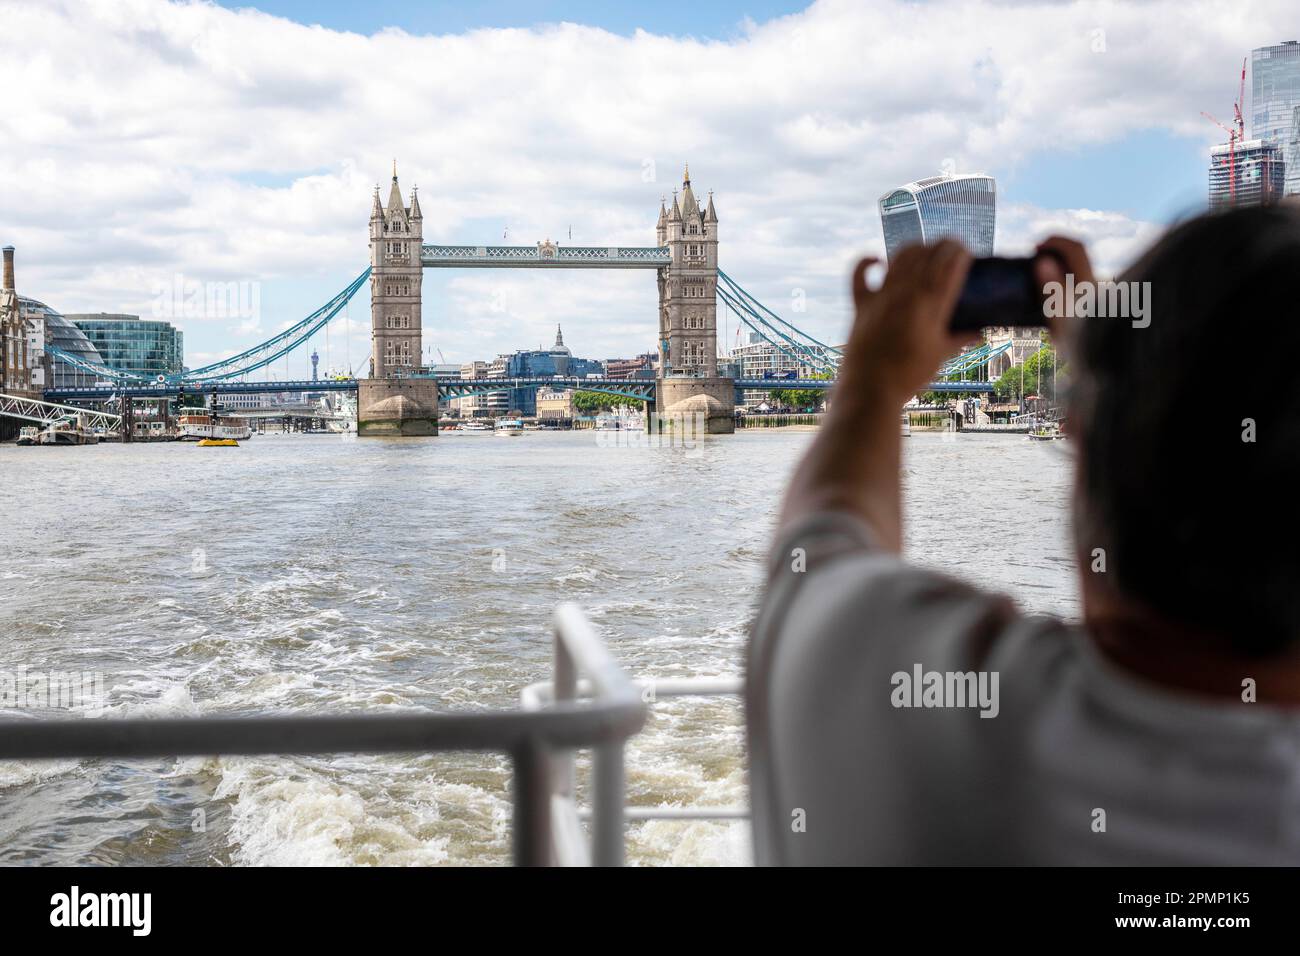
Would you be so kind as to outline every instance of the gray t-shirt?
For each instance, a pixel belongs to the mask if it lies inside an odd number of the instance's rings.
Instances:
[[[848,514],[824,513],[803,520],[780,535],[774,550],[769,583],[750,647],[747,696],[756,863],[763,864],[1300,864],[1300,712],[1267,705],[1196,697],[1148,683],[1102,659],[1082,630],[1052,618],[1021,614],[1008,597],[978,590],[878,549],[866,524]]]

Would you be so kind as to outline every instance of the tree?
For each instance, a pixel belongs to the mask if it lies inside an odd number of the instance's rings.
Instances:
[[[618,407],[629,407],[640,408],[643,404],[643,400],[629,397],[599,392],[581,390],[575,392],[573,396],[573,406],[576,412],[586,415],[592,415]]]
[[[1019,401],[1027,395],[1038,395],[1046,399],[1049,405],[1058,405],[1058,394],[1068,377],[1068,369],[1064,366],[1057,367],[1057,355],[1050,345],[1045,345],[1019,365],[1012,366],[1004,372],[994,384],[995,392],[999,399],[1007,401]]]
[[[776,389],[771,392],[773,400],[778,404],[797,409],[814,409],[820,406],[826,399],[826,391],[821,389]],[[820,380],[826,380],[830,378],[829,373],[817,373],[808,377]]]

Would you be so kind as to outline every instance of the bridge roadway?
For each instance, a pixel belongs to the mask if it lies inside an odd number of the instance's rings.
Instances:
[[[301,392],[355,391],[357,387],[356,379],[190,383],[153,383],[135,386],[93,386],[50,389],[45,392],[46,401],[104,401],[115,397],[158,398],[174,397],[182,392],[193,395],[235,395]],[[553,387],[595,391],[648,400],[654,397],[655,379],[615,379],[600,377],[581,378],[556,376],[520,378],[437,378],[440,394],[449,397],[496,392],[519,388]],[[735,388],[746,390],[829,390],[836,383],[823,379],[787,379],[743,378],[735,380]],[[930,382],[928,390],[944,393],[986,393],[994,391],[992,383],[977,381]]]

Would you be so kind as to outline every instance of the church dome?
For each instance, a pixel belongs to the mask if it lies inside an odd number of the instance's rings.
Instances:
[[[571,351],[563,342],[561,326],[557,323],[557,330],[555,342],[553,346],[550,350],[550,354],[556,355],[571,356]]]

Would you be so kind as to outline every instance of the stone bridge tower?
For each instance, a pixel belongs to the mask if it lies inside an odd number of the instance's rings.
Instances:
[[[656,232],[658,244],[670,248],[672,264],[658,271],[660,377],[657,403],[660,414],[705,413],[710,433],[733,431],[734,387],[731,380],[718,378],[717,357],[717,288],[719,224],[711,193],[704,208],[700,207],[693,191],[687,166],[680,195],[675,192],[670,210],[661,206]]]
[[[671,250],[672,263],[658,274],[660,305],[659,312],[661,369],[666,376],[712,377],[717,375],[716,304],[718,221],[710,193],[707,208],[701,209],[693,192],[687,167],[680,196],[675,192],[671,210],[661,207],[657,230],[658,244]]]
[[[409,207],[403,204],[395,163],[387,207],[380,204],[379,187],[375,189],[370,218],[370,239],[372,342],[370,376],[358,384],[358,435],[433,435],[437,433],[438,391],[434,380],[414,377],[422,363],[422,317],[421,310],[422,258],[422,216],[417,191],[413,188]]]
[[[421,265],[422,219],[417,190],[412,190],[410,207],[403,205],[395,164],[387,207],[381,207],[379,189],[375,189],[370,220],[370,240],[372,335],[372,378],[390,378],[397,374],[408,374],[421,364],[421,287],[423,270]]]

